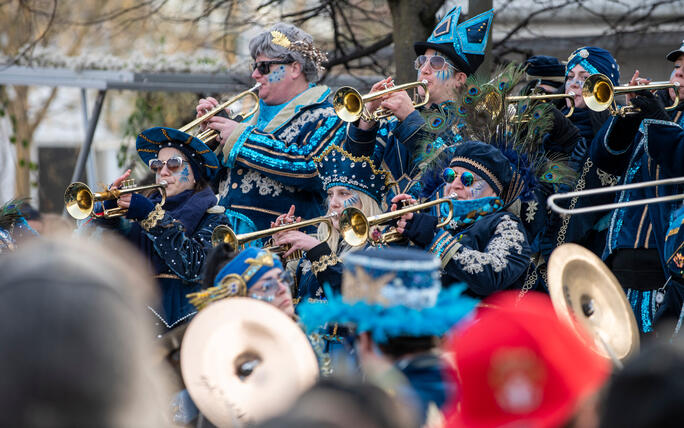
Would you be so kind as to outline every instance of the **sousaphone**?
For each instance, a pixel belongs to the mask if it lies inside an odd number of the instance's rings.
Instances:
[[[637,352],[639,347],[639,335],[634,314],[623,290],[616,278],[604,263],[594,254],[582,246],[569,243],[560,246],[553,251],[549,259],[548,274],[548,284],[550,296],[555,310],[559,317],[569,322],[584,341],[587,335],[580,333],[578,324],[590,335],[594,342],[592,348],[605,357],[613,360],[617,367],[621,367],[621,362]]]
[[[306,336],[294,321],[274,306],[254,299],[235,297],[215,302],[199,312],[188,326],[181,347],[181,368],[184,382],[194,402],[202,413],[215,425],[221,427],[242,426],[262,421],[286,411],[300,394],[314,384],[318,375],[318,362]]]

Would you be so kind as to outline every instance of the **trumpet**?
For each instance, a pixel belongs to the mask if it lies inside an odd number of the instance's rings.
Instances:
[[[179,131],[183,132],[187,132],[203,122],[218,114],[227,108],[232,104],[240,100],[245,97],[252,97],[254,100],[254,106],[248,111],[244,113],[240,112],[236,118],[240,117],[245,118],[253,115],[259,111],[259,99],[255,92],[261,85],[261,83],[256,83],[253,87],[231,98],[205,114],[180,128]],[[214,140],[215,140],[218,135],[218,131],[211,129],[207,129],[195,136],[207,145]]]
[[[420,211],[450,201],[457,196],[452,194],[447,197],[420,204],[412,205],[398,210],[369,217],[366,217],[358,208],[352,207],[346,208],[340,216],[339,223],[340,232],[348,243],[353,246],[359,246],[364,244],[369,240],[371,228],[388,222],[409,213]],[[436,225],[437,228],[445,227],[452,220],[454,213],[453,205],[450,202],[448,216]],[[396,240],[396,233],[389,232],[384,238],[388,242]]]
[[[391,116],[393,114],[390,110],[384,109],[379,109],[373,112],[368,112],[365,107],[366,103],[381,98],[389,93],[422,87],[425,94],[422,101],[414,101],[413,105],[415,108],[426,105],[429,100],[429,92],[427,86],[427,80],[417,82],[413,82],[391,87],[380,91],[373,92],[363,95],[357,90],[351,87],[342,87],[337,90],[333,96],[333,106],[338,117],[345,122],[354,122],[361,118],[365,120],[372,121]]]
[[[93,214],[94,206],[95,202],[101,202],[107,200],[117,199],[122,195],[130,193],[136,193],[150,189],[158,189],[162,196],[161,205],[164,205],[166,198],[166,191],[167,181],[162,181],[158,184],[142,186],[135,186],[133,179],[123,181],[121,189],[111,189],[100,192],[93,193],[89,187],[85,184],[80,182],[75,182],[69,185],[66,190],[64,196],[64,200],[67,212],[74,218],[78,220],[84,219]],[[127,209],[119,207],[105,210],[104,210],[101,216],[105,218],[111,218],[126,215]]]
[[[570,107],[569,111],[565,115],[565,117],[570,117],[574,112],[575,106],[574,99],[574,95],[568,94],[562,93],[564,94],[544,94],[521,96],[507,96],[506,99],[507,102],[534,101],[540,101],[544,102],[561,99],[566,99],[570,101]],[[521,116],[519,120],[525,120],[525,116]]]
[[[547,200],[547,204],[550,209],[561,214],[579,214],[635,206],[675,201],[680,200],[684,200],[684,194],[679,194],[649,198],[626,201],[579,208],[563,208],[558,205],[556,201],[578,197],[589,196],[598,194],[613,193],[624,190],[628,190],[658,186],[680,184],[684,183],[684,177],[677,177],[675,178],[663,179],[601,188],[551,195]]]
[[[333,213],[328,215],[319,217],[312,219],[271,228],[253,232],[237,234],[228,226],[224,225],[220,225],[215,228],[212,233],[211,240],[213,246],[217,246],[223,243],[229,244],[235,249],[241,249],[249,242],[259,239],[269,237],[280,232],[297,229],[322,223],[326,223],[328,227],[328,236],[323,240],[327,240],[333,227],[332,220],[337,214]],[[271,247],[277,252],[281,252],[285,249],[278,247]]]
[[[637,113],[638,109],[630,105],[617,108],[614,102],[615,95],[646,90],[652,91],[662,89],[667,89],[671,88],[676,89],[679,87],[679,82],[672,83],[666,82],[655,82],[645,85],[622,86],[614,87],[609,78],[602,74],[598,73],[592,75],[587,78],[582,89],[582,96],[588,108],[595,111],[603,111],[609,108],[612,115],[618,115],[623,116],[629,114]],[[679,91],[675,90],[675,98],[672,104],[664,109],[670,111],[676,108],[679,103]]]

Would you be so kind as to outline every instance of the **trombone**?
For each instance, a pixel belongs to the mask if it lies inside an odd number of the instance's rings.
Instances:
[[[164,205],[166,198],[166,191],[167,181],[162,181],[158,184],[142,186],[135,186],[133,179],[123,181],[120,189],[111,189],[100,192],[93,193],[89,187],[85,184],[80,182],[75,182],[69,185],[66,190],[64,196],[64,200],[67,212],[75,219],[81,220],[93,215],[94,207],[94,203],[108,200],[117,199],[122,195],[130,193],[136,193],[150,189],[158,189],[162,196],[161,205]],[[128,209],[118,207],[104,210],[101,216],[105,218],[111,218],[125,215]]]
[[[679,82],[672,83],[666,82],[655,82],[645,85],[621,86],[615,87],[606,75],[598,73],[592,75],[587,78],[582,89],[582,96],[588,108],[595,111],[603,111],[609,108],[612,115],[618,115],[623,116],[629,114],[637,113],[638,109],[630,105],[617,108],[614,102],[615,95],[646,90],[652,91],[662,89],[678,89]],[[673,110],[679,105],[679,91],[675,90],[675,98],[671,106],[665,107],[666,112]]]
[[[419,211],[450,201],[456,197],[455,193],[446,197],[420,204],[412,205],[398,210],[369,217],[367,217],[357,208],[353,207],[349,207],[344,210],[340,216],[339,223],[340,232],[348,243],[353,246],[359,246],[364,244],[370,237],[370,228],[383,224],[400,217],[405,214]],[[452,220],[454,213],[453,205],[450,202],[448,216],[436,225],[437,228],[445,227]],[[389,232],[386,238],[390,242],[396,240],[396,234]]]
[[[417,82],[413,82],[391,87],[380,91],[373,92],[363,95],[357,90],[351,87],[341,87],[333,94],[333,106],[338,117],[345,122],[354,122],[360,118],[369,121],[375,121],[379,119],[388,117],[393,115],[392,111],[385,109],[379,109],[373,112],[368,112],[365,107],[366,103],[381,98],[390,93],[411,89],[423,88],[425,94],[423,100],[419,102],[414,100],[413,105],[415,108],[423,106],[427,104],[429,100],[429,92],[427,86],[427,80]]]
[[[580,197],[621,191],[665,185],[681,184],[684,183],[684,177],[677,177],[675,178],[663,179],[608,187],[604,188],[592,189],[551,195],[547,200],[547,204],[550,209],[561,214],[579,214],[635,206],[675,201],[680,200],[684,200],[684,193],[672,195],[612,203],[580,208],[563,208],[558,205],[557,201],[576,197]]]
[[[570,117],[574,112],[575,106],[574,99],[574,95],[570,94],[563,93],[561,94],[542,94],[522,96],[507,96],[506,99],[507,102],[516,102],[527,101],[531,102],[536,101],[540,101],[544,102],[561,99],[566,99],[570,101],[570,107],[568,113],[565,114],[565,117]],[[521,120],[524,120],[524,115],[523,117],[521,113]]]
[[[244,118],[249,117],[258,112],[259,108],[259,98],[255,92],[261,85],[261,83],[256,83],[253,87],[234,96],[205,114],[180,128],[179,131],[188,133],[187,132],[203,122],[218,114],[227,108],[232,104],[240,100],[245,97],[252,97],[254,100],[254,106],[247,112],[243,114],[240,112],[236,118],[240,117]],[[207,129],[195,136],[207,145],[218,136],[218,131],[211,129]]]

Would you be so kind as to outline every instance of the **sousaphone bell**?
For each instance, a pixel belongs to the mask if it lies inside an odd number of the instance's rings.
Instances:
[[[559,317],[566,320],[577,332],[582,339],[586,341],[586,335],[580,333],[580,328],[589,333],[594,343],[587,344],[605,357],[612,359],[617,367],[621,369],[621,362],[637,352],[639,347],[639,334],[634,314],[622,288],[612,272],[608,268],[595,254],[580,245],[569,243],[560,246],[553,251],[549,259],[548,274],[548,288],[554,308]]]

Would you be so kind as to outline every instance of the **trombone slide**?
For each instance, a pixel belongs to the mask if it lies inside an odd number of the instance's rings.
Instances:
[[[630,190],[665,185],[684,184],[684,177],[677,177],[675,178],[665,179],[613,186],[604,188],[593,189],[550,195],[547,200],[547,204],[550,209],[558,213],[570,215],[609,210],[627,207],[675,201],[680,200],[684,200],[684,193],[680,194],[628,201],[578,208],[564,208],[558,205],[557,201],[571,198],[601,194],[618,192],[624,190]]]

